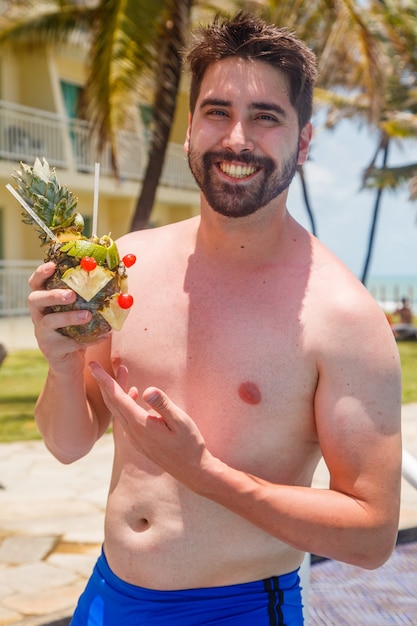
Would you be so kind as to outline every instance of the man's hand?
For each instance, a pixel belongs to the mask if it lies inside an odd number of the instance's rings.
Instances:
[[[211,456],[206,447],[203,437],[191,417],[171,401],[164,392],[154,387],[147,388],[141,397],[155,412],[148,412],[135,402],[139,395],[137,388],[126,389],[127,369],[123,366],[118,367],[117,380],[113,379],[97,362],[90,362],[89,367],[101,391],[105,403],[113,415],[120,423],[133,447],[175,478],[190,488],[196,491],[203,462]]]
[[[49,364],[56,371],[60,369],[67,370],[76,367],[82,369],[84,365],[84,355],[86,346],[81,346],[75,341],[56,332],[58,328],[66,326],[83,324],[91,320],[91,313],[86,310],[81,310],[62,312],[52,312],[51,307],[58,305],[67,305],[75,302],[76,294],[70,289],[58,289],[46,290],[45,285],[46,280],[55,272],[55,263],[47,262],[38,267],[29,279],[29,284],[31,292],[28,298],[28,305],[34,326],[35,335],[41,350]]]
[[[91,318],[91,312],[84,311],[53,312],[50,308],[56,305],[71,304],[76,298],[76,294],[70,289],[45,289],[45,283],[55,270],[55,263],[49,262],[38,267],[28,281],[32,291],[27,299],[39,347],[48,363],[49,367],[46,381],[35,407],[35,419],[47,447],[55,457],[64,463],[70,463],[87,454],[97,440],[108,428],[111,417],[94,382],[84,377],[85,355],[87,346],[60,334],[57,329],[69,325],[85,323]],[[101,357],[106,362],[106,344],[103,343]],[[93,343],[104,342],[103,337]]]

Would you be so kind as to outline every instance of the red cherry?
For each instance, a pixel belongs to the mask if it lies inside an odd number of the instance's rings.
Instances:
[[[81,259],[80,264],[83,269],[88,272],[90,272],[96,268],[97,266],[97,260],[92,257],[90,257],[86,256]]]
[[[126,267],[130,267],[134,265],[136,261],[136,257],[134,254],[130,253],[124,256],[122,260],[124,264]]]
[[[134,301],[133,297],[129,294],[125,293],[123,293],[118,296],[118,303],[121,309],[128,309],[132,306]]]

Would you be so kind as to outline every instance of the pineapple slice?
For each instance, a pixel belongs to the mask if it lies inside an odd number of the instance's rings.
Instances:
[[[125,309],[121,308],[118,302],[119,294],[115,294],[111,296],[108,302],[108,306],[100,312],[103,317],[113,329],[117,331],[121,329],[129,313],[130,309]]]
[[[80,266],[66,270],[62,276],[62,279],[64,283],[83,298],[87,302],[93,299],[99,291],[104,288],[107,283],[113,279],[113,272],[102,266],[97,265],[93,270],[87,271]]]
[[[130,310],[125,304],[126,298],[119,307],[119,294],[127,294],[127,276],[126,265],[130,266],[133,255],[127,255],[129,262],[120,261],[118,248],[109,235],[88,238],[83,235],[84,222],[82,216],[76,211],[78,200],[67,188],[59,183],[54,169],[50,168],[45,158],[41,161],[37,157],[33,167],[21,162],[21,169],[16,171],[14,178],[17,183],[15,189],[19,196],[36,214],[38,218],[36,222],[27,212],[23,213],[23,221],[36,227],[43,245],[49,243],[45,261],[50,260],[56,262],[56,272],[47,282],[46,288],[70,288],[78,294],[75,303],[71,305],[52,307],[56,312],[74,309],[89,309],[93,315],[91,321],[86,324],[61,328],[59,332],[72,338],[81,343],[87,343],[113,330],[120,330]],[[48,241],[48,235],[56,237],[52,243]],[[47,229],[41,229],[39,221],[45,225]],[[133,298],[128,301],[133,304]]]

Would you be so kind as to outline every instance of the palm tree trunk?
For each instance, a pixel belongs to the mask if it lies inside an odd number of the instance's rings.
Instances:
[[[177,97],[181,77],[182,63],[180,51],[185,46],[185,39],[189,26],[192,0],[181,0],[173,3],[174,9],[167,24],[165,41],[161,40],[165,44],[160,56],[161,61],[158,72],[159,80],[154,102],[154,130],[150,147],[148,160],[141,191],[137,201],[130,228],[132,230],[139,230],[147,227],[152,210],[163,166],[171,129],[175,113]]]
[[[307,183],[305,177],[303,165],[299,165],[297,169],[301,182],[303,197],[305,205],[306,210],[310,220],[312,234],[317,236],[317,231],[314,217],[313,212],[310,201],[308,188]]]
[[[382,197],[384,189],[382,187],[377,190],[373,212],[373,214],[369,236],[368,243],[367,253],[362,274],[361,282],[366,285],[373,249],[377,223],[379,215]],[[381,143],[381,147],[383,150],[383,162],[382,167],[386,166],[388,158],[389,146],[389,139],[385,138]]]

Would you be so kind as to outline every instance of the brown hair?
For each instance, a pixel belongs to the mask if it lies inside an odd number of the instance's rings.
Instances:
[[[200,27],[195,33],[184,58],[190,70],[191,80],[189,101],[190,111],[194,111],[204,75],[209,65],[231,56],[266,62],[279,69],[285,74],[289,85],[291,103],[297,112],[300,129],[310,120],[312,113],[313,87],[317,74],[315,55],[308,46],[287,29],[268,24],[256,16],[240,11],[234,18],[224,19],[217,15],[211,25]]]

